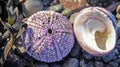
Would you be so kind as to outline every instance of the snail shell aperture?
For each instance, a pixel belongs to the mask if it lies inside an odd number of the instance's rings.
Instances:
[[[117,31],[117,27],[116,22],[117,22],[113,14],[107,10],[103,8],[99,7],[90,7],[86,8],[80,11],[79,15],[76,18],[74,24],[74,29],[75,35],[79,43],[84,50],[89,53],[95,56],[102,56],[107,54],[113,50],[115,46],[117,34],[116,35]]]

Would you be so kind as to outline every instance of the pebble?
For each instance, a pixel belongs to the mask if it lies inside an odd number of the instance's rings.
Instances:
[[[78,58],[81,52],[80,53],[80,48],[79,44],[75,44],[70,53],[71,57],[73,57]]]
[[[52,1],[53,0],[41,0],[44,6],[49,6]]]
[[[117,59],[116,60],[120,65],[120,58],[119,58]]]
[[[74,58],[70,58],[64,62],[63,67],[79,67],[79,61],[76,59]]]
[[[87,0],[87,1],[89,4],[94,6],[98,4],[99,0]]]
[[[118,49],[114,48],[116,49],[113,50],[116,55],[118,55],[119,52]]]
[[[0,38],[2,36],[2,32],[0,32]]]
[[[66,16],[67,17],[68,17],[72,14],[74,13],[71,9],[67,8],[65,8],[62,12],[62,14]]]
[[[37,62],[39,63],[35,63],[34,66],[35,67],[48,67],[50,66],[46,63],[45,63]]]
[[[118,33],[118,37],[120,38],[120,19],[119,19],[117,24],[118,28],[117,27],[118,31],[117,29]]]
[[[65,8],[69,8],[73,10],[78,10],[89,5],[88,4],[86,1],[87,0],[58,0],[60,1],[60,5],[61,3],[64,7]]]
[[[94,60],[101,61],[102,59],[102,57],[96,56],[94,56]]]
[[[2,14],[2,9],[0,4],[0,14]]]
[[[75,12],[77,13],[73,13],[70,17],[70,21],[73,25],[75,19],[79,12]]]
[[[119,58],[120,58],[120,55],[116,56]]]
[[[106,9],[110,11],[110,12],[114,12],[115,11],[117,6],[119,3],[117,2],[118,3],[114,3],[107,7]]]
[[[33,14],[34,13],[35,13],[39,11],[43,10],[43,5],[41,1],[42,0],[26,0],[26,1],[22,6],[23,11],[25,16],[27,17]]]
[[[88,52],[83,52],[83,57],[89,61],[93,59],[93,56],[92,55],[87,53]]]
[[[20,51],[20,53],[25,53],[26,52],[24,48],[25,47],[18,47],[18,48]]]
[[[23,60],[20,59],[16,61],[15,64],[17,64],[17,67],[25,67],[27,63],[25,62],[27,61]]]
[[[113,67],[118,67],[118,63],[115,61],[113,61],[108,64],[115,66]]]
[[[88,62],[88,63],[86,67],[95,67],[94,64],[94,63],[95,62],[92,61]]]
[[[108,64],[113,66],[114,67],[118,67],[118,62],[114,61],[109,62]]]
[[[86,60],[82,59],[80,61],[80,67],[86,67],[85,61]]]
[[[53,63],[49,66],[52,67],[62,67],[62,64],[57,62],[55,63]]]
[[[95,67],[105,67],[104,63],[101,61],[95,61]]]
[[[120,11],[119,13],[120,9],[120,4],[119,4],[116,9],[116,18],[119,19],[120,19]]]
[[[107,55],[102,57],[102,58],[104,62],[108,62],[112,60],[113,59],[115,55],[114,51],[113,51]]]
[[[50,3],[51,6],[59,4],[59,0],[53,0],[51,4]]]
[[[57,12],[61,12],[63,10],[63,6],[61,4],[58,4],[56,5],[51,6],[47,9]]]
[[[120,46],[120,40],[119,38],[116,42],[117,46]]]

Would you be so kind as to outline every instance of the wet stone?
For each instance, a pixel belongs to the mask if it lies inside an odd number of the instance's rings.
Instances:
[[[114,61],[112,61],[108,63],[110,65],[114,67],[118,67],[118,62]]]
[[[119,52],[118,49],[114,48],[116,49],[113,50],[116,55],[118,55]]]
[[[82,59],[80,61],[80,67],[86,67],[85,61],[86,60]]]
[[[70,21],[73,25],[75,19],[78,14],[78,12],[74,13],[70,16]]]
[[[120,55],[116,56],[119,58],[120,58]]]
[[[41,0],[44,6],[49,6],[52,1],[53,0]]]
[[[19,49],[21,53],[25,53],[26,52],[24,48],[25,47],[18,47],[18,49]]]
[[[46,63],[45,63],[37,62],[39,63],[35,63],[34,66],[35,67],[48,67],[50,66]]]
[[[17,64],[17,67],[25,67],[27,63],[26,62],[25,60],[18,60],[14,63]]]
[[[102,57],[94,56],[94,60],[101,61],[102,59]]]
[[[111,62],[107,64],[106,67],[119,67],[119,64],[117,63]],[[116,65],[115,66],[115,64],[116,64]]]
[[[62,13],[64,16],[68,17],[72,14],[74,13],[71,9],[67,8],[63,10]]]
[[[53,0],[51,4],[50,3],[51,6],[56,5],[59,3],[59,0]]]
[[[80,53],[80,48],[79,44],[75,44],[70,53],[71,57],[73,57],[78,58],[81,52]]]
[[[61,4],[65,7],[63,8],[68,8],[74,10],[78,10],[89,5],[88,4],[86,1],[86,0],[59,0],[60,4]]]
[[[0,14],[2,14],[2,9],[0,5]]]
[[[83,57],[89,61],[93,59],[93,56],[92,55],[87,53],[88,52],[84,52],[83,55]]]
[[[120,64],[120,58],[118,59],[115,60]]]
[[[86,0],[89,4],[94,6],[98,4],[97,3],[100,1],[98,0]]]
[[[62,67],[62,64],[60,63],[54,63],[50,64],[50,67]]]
[[[94,62],[92,60],[90,63],[89,61],[86,67],[95,67],[94,64]]]
[[[106,8],[106,9],[110,11],[110,12],[114,12],[115,11],[117,6],[119,3],[114,3],[110,5]]]
[[[120,20],[119,19],[117,25],[118,27],[118,31],[117,29],[118,33],[118,37],[120,38]]]
[[[116,43],[119,47],[120,45],[120,39],[118,39]]]
[[[113,51],[107,55],[103,57],[102,58],[104,62],[108,62],[112,60],[113,59],[115,55],[114,51]]]
[[[104,67],[105,66],[103,62],[101,61],[95,61],[95,67]]]
[[[32,15],[32,14],[37,12],[43,10],[43,5],[41,1],[42,0],[26,0],[26,1],[22,6],[22,10],[23,8],[24,15],[28,17],[28,16]]]
[[[1,38],[2,34],[0,31],[0,36]]]
[[[63,6],[59,4],[51,6],[47,9],[57,12],[61,12],[63,10]]]
[[[79,61],[76,59],[74,58],[70,58],[64,62],[63,67],[79,67]]]

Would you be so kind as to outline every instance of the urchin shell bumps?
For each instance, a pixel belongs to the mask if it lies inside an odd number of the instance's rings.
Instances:
[[[73,33],[72,26],[67,18],[59,13],[58,13],[51,11],[40,11],[36,13],[29,17],[27,21],[24,23],[27,23],[28,27],[27,28],[23,34],[22,38],[23,42],[23,45],[28,54],[34,58],[40,61],[49,62],[53,62],[62,60],[65,56],[67,56],[71,50],[73,46],[74,42],[74,37]]]

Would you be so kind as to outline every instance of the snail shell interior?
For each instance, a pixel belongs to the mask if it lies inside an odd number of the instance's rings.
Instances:
[[[84,50],[89,53],[96,56],[102,56],[107,54],[115,47],[116,39],[116,31],[117,27],[116,24],[116,20],[114,16],[114,15],[107,10],[103,8],[99,7],[89,7],[87,8],[86,8],[80,11],[79,15],[76,18],[74,24],[74,29],[75,35],[79,43]]]

